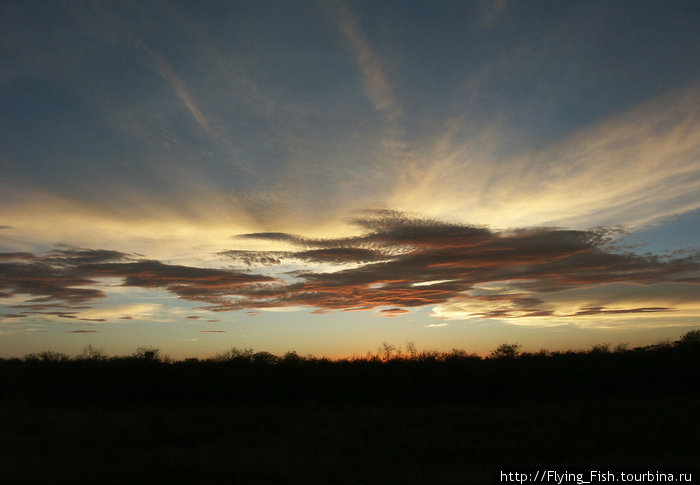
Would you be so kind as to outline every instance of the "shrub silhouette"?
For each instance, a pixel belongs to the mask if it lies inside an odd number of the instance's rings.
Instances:
[[[94,347],[90,344],[84,347],[81,353],[78,357],[78,360],[102,361],[107,359],[107,357],[102,350]]]
[[[234,347],[217,355],[210,359],[215,362],[247,361],[252,361],[255,353],[253,349],[249,348],[240,349],[236,347]]]
[[[277,356],[269,352],[264,351],[260,352],[257,352],[252,355],[252,362],[259,364],[269,365],[277,363],[279,359]]]
[[[378,351],[380,360],[387,361],[400,353],[400,350],[397,350],[396,346],[392,345],[387,342],[383,342]]]
[[[415,359],[418,354],[418,351],[416,346],[414,342],[409,340],[406,344],[406,351],[408,354],[410,358]]]
[[[70,358],[68,355],[57,351],[48,350],[35,354],[27,354],[24,358],[25,361],[37,361],[50,363],[63,362],[67,362]]]
[[[623,353],[629,351],[629,344],[627,343],[621,343],[617,345],[614,350],[617,353]]]
[[[600,354],[605,353],[609,353],[610,351],[610,344],[606,343],[601,343],[603,344],[597,344],[593,345],[591,349],[591,353]]]
[[[521,345],[517,343],[503,343],[491,352],[490,357],[493,358],[514,358],[518,356]]]
[[[268,352],[256,352],[251,349],[231,349],[213,358],[174,361],[162,355],[158,348],[143,346],[128,356],[106,358],[100,350],[89,347],[72,359],[58,352],[50,351],[27,355],[24,359],[0,359],[0,376],[5,394],[18,402],[57,402],[61,401],[96,402],[289,402],[295,399],[321,400],[325,402],[463,402],[494,401],[517,394],[523,398],[535,396],[572,399],[595,396],[636,396],[640,393],[659,395],[697,395],[697,386],[688,385],[700,378],[700,353],[697,344],[699,332],[689,332],[674,344],[650,345],[620,352],[599,351],[609,346],[595,346],[589,350],[522,353],[518,343],[502,343],[486,358],[458,349],[446,352],[432,350],[398,353],[387,343],[389,352],[370,353],[366,356],[341,359],[331,359],[289,352],[280,357]]]
[[[133,358],[144,361],[153,362],[163,362],[167,361],[167,357],[161,356],[159,349],[154,347],[148,346],[142,346],[138,347],[132,355]]]
[[[680,340],[678,341],[681,345],[686,346],[692,346],[696,347],[700,346],[700,330],[692,330],[681,336]]]
[[[700,396],[700,352],[695,350],[700,332],[689,332],[673,344],[640,347],[622,352],[596,352],[596,346],[585,350],[524,353],[516,343],[501,344],[486,359],[459,349],[448,351],[406,349],[384,361],[378,351],[362,357],[330,359],[288,352],[281,357],[269,353],[235,348],[211,359],[164,360],[158,348],[140,347],[128,356],[105,359],[101,351],[88,347],[73,359],[54,351],[32,354],[24,359],[0,359],[0,409],[7,414],[3,421],[4,452],[12,453],[4,463],[18,462],[7,483],[93,483],[107,477],[107,483],[130,483],[138,472],[145,483],[367,483],[491,483],[506,458],[519,465],[535,459],[554,466],[586,456],[595,461],[616,460],[636,463],[668,456],[670,460],[692,462],[698,427],[697,401]],[[97,465],[80,460],[65,474],[65,456],[89,456]],[[468,471],[484,462],[489,474],[470,476]],[[411,462],[417,465],[398,480],[395,472]],[[42,480],[33,480],[32,467],[44,466]],[[113,456],[126,456],[124,467],[115,467]],[[210,480],[202,480],[202,469],[216,471]],[[368,474],[348,475],[360,468]],[[433,470],[450,468],[443,476]],[[280,461],[280,468],[266,473]]]
[[[287,351],[282,357],[282,361],[286,364],[299,364],[303,362],[305,360],[295,351]]]

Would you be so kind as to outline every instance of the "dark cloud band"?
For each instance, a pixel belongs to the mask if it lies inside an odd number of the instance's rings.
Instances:
[[[481,318],[512,318],[516,316],[550,316],[555,313],[543,303],[543,296],[558,291],[617,283],[636,285],[696,282],[700,267],[696,252],[681,257],[640,255],[612,244],[620,228],[579,231],[551,228],[539,228],[498,233],[485,228],[408,217],[396,212],[379,212],[355,221],[364,234],[346,238],[314,239],[281,233],[245,234],[243,238],[282,241],[300,249],[287,251],[223,251],[220,255],[249,267],[279,265],[289,261],[329,264],[330,270],[303,270],[293,273],[294,281],[233,269],[216,269],[166,264],[115,251],[63,248],[42,256],[28,253],[0,253],[0,292],[6,296],[25,294],[33,297],[19,307],[28,312],[52,313],[62,318],[78,318],[76,306],[106,296],[96,286],[100,278],[121,278],[123,286],[163,289],[183,299],[207,303],[210,310],[219,311],[296,306],[307,306],[320,311],[347,311],[379,308],[384,315],[399,315],[411,308],[450,302],[473,302],[489,308],[472,314]],[[616,308],[589,305],[579,308],[575,316],[666,312],[673,309],[669,306],[643,306]],[[484,294],[481,287],[501,284],[501,290]],[[332,270],[334,264],[344,264],[343,269]]]

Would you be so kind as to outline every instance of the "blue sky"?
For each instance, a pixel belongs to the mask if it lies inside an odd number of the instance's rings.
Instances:
[[[700,325],[697,240],[700,223],[700,62],[697,2],[523,2],[482,0],[454,2],[118,2],[2,2],[0,16],[0,355],[17,355],[49,348],[73,353],[89,343],[114,353],[126,353],[141,345],[155,345],[175,356],[206,356],[233,346],[339,355],[374,350],[382,341],[441,349],[460,348],[485,353],[504,341],[519,341],[528,349],[584,348],[599,342],[646,344],[677,336]]]

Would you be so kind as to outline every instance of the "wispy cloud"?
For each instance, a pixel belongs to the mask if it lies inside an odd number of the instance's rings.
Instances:
[[[700,155],[700,114],[696,108],[700,100],[700,86],[693,84],[664,94],[645,103],[614,114],[542,146],[519,149],[504,157],[503,152],[512,151],[513,139],[520,137],[518,127],[499,126],[496,119],[478,126],[466,115],[445,122],[445,130],[434,137],[434,144],[426,146],[403,174],[397,174],[393,191],[384,199],[388,206],[417,211],[441,218],[461,219],[468,213],[471,221],[502,227],[524,227],[538,225],[553,225],[579,228],[613,224],[644,225],[700,207],[696,194],[700,189],[700,169],[696,161]]]
[[[402,113],[401,109],[394,99],[393,90],[387,78],[384,67],[379,57],[371,46],[361,29],[357,17],[343,0],[335,0],[327,4],[337,21],[339,30],[348,44],[364,77],[366,90],[376,109],[391,119],[399,118]]]
[[[671,283],[636,284],[632,281],[626,282],[593,284],[538,291],[526,291],[533,286],[529,283],[507,282],[475,287],[466,298],[456,298],[433,308],[432,316],[446,320],[462,320],[478,318],[492,318],[503,319],[513,324],[544,327],[566,325],[615,329],[662,326],[687,325],[697,320],[700,310],[697,283],[684,283],[680,277],[677,282]]]
[[[210,126],[208,121],[194,100],[192,96],[185,86],[182,80],[169,64],[159,55],[151,49],[146,50],[152,58],[156,66],[158,71],[161,75],[172,87],[178,97],[187,108],[192,116],[203,130],[213,136],[217,136]]]
[[[77,314],[79,319],[84,320],[101,321],[128,320],[137,319],[142,320],[150,318],[162,308],[162,304],[150,303],[133,303],[135,304],[115,305],[110,305],[103,307],[97,307],[81,310]]]
[[[484,0],[480,3],[482,3],[483,16],[483,21],[486,26],[491,26],[500,15],[504,11],[506,7],[506,0]]]

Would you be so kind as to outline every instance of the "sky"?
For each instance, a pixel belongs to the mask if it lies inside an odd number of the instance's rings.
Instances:
[[[520,343],[526,351],[584,349],[600,343],[642,345],[675,340],[700,324],[700,4],[695,1],[335,1],[1,1],[0,12],[0,356],[14,357],[49,349],[75,355],[88,345],[119,356],[150,345],[175,358],[210,356],[233,347],[332,356],[361,355],[385,343],[444,351],[457,348],[484,355],[503,342]]]

